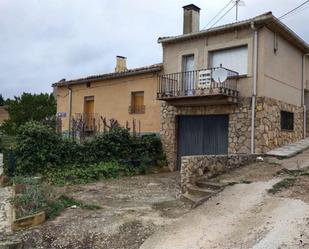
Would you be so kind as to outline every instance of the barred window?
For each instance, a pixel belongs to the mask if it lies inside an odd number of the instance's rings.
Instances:
[[[294,129],[294,113],[285,111],[281,111],[281,130],[286,130],[293,131]]]

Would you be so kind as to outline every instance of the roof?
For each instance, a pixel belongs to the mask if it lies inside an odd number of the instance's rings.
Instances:
[[[160,63],[159,64],[155,64],[143,67],[132,69],[127,70],[123,72],[116,72],[104,74],[88,76],[84,78],[75,79],[66,81],[67,80],[61,80],[58,82],[52,84],[53,87],[59,86],[63,86],[93,82],[109,79],[113,79],[131,76],[144,74],[149,73],[155,73],[160,71],[163,69],[163,65],[164,64]]]
[[[299,48],[305,52],[309,52],[309,48],[308,44],[293,31],[272,14],[272,12],[268,12],[263,14],[247,20],[241,21],[219,26],[212,28],[192,33],[180,35],[179,36],[161,37],[158,39],[158,43],[166,44],[170,43],[174,43],[187,40],[196,39],[204,37],[218,33],[221,33],[239,28],[246,28],[250,27],[253,22],[256,27],[266,26],[270,29],[276,32],[281,34],[284,38],[293,43]]]

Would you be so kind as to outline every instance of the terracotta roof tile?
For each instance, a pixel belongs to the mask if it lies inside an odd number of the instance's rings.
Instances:
[[[137,75],[147,73],[158,72],[162,70],[163,69],[163,65],[164,64],[160,63],[159,64],[155,64],[143,67],[132,69],[127,70],[123,72],[116,72],[104,74],[94,75],[89,76],[82,78],[70,80],[66,81],[67,80],[61,80],[58,82],[52,84],[53,87],[59,86],[63,86],[76,84],[80,84],[90,82],[103,80],[107,79],[111,79],[130,76],[133,75]]]

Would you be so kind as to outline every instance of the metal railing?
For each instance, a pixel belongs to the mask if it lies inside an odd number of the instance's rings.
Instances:
[[[157,93],[157,98],[160,99],[176,98],[185,97],[204,96],[217,94],[221,94],[229,96],[237,96],[237,76],[240,75],[236,72],[222,67],[213,68],[190,71],[167,74],[160,76],[159,77]],[[218,69],[224,72],[219,78],[218,75]],[[218,77],[218,78],[215,81],[214,77]]]
[[[129,106],[128,111],[130,114],[144,114],[145,112],[145,105],[136,105],[138,106],[131,105],[133,106]]]

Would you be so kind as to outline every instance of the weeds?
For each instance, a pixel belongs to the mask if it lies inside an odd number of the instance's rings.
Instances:
[[[45,211],[48,218],[53,218],[61,213],[64,209],[72,206],[76,206],[84,209],[88,209],[93,210],[102,208],[100,206],[93,204],[88,204],[78,200],[68,197],[63,194],[56,196],[58,195],[53,194],[57,192],[55,188],[43,182],[38,178],[31,178],[15,177],[11,181],[15,186],[16,192],[16,196],[11,199],[11,203],[14,205],[16,213],[16,217],[19,218],[34,214],[38,212]]]
[[[268,193],[274,194],[281,191],[281,190],[289,188],[289,187],[293,186],[296,180],[296,178],[286,178],[272,186],[272,188],[268,190]]]

